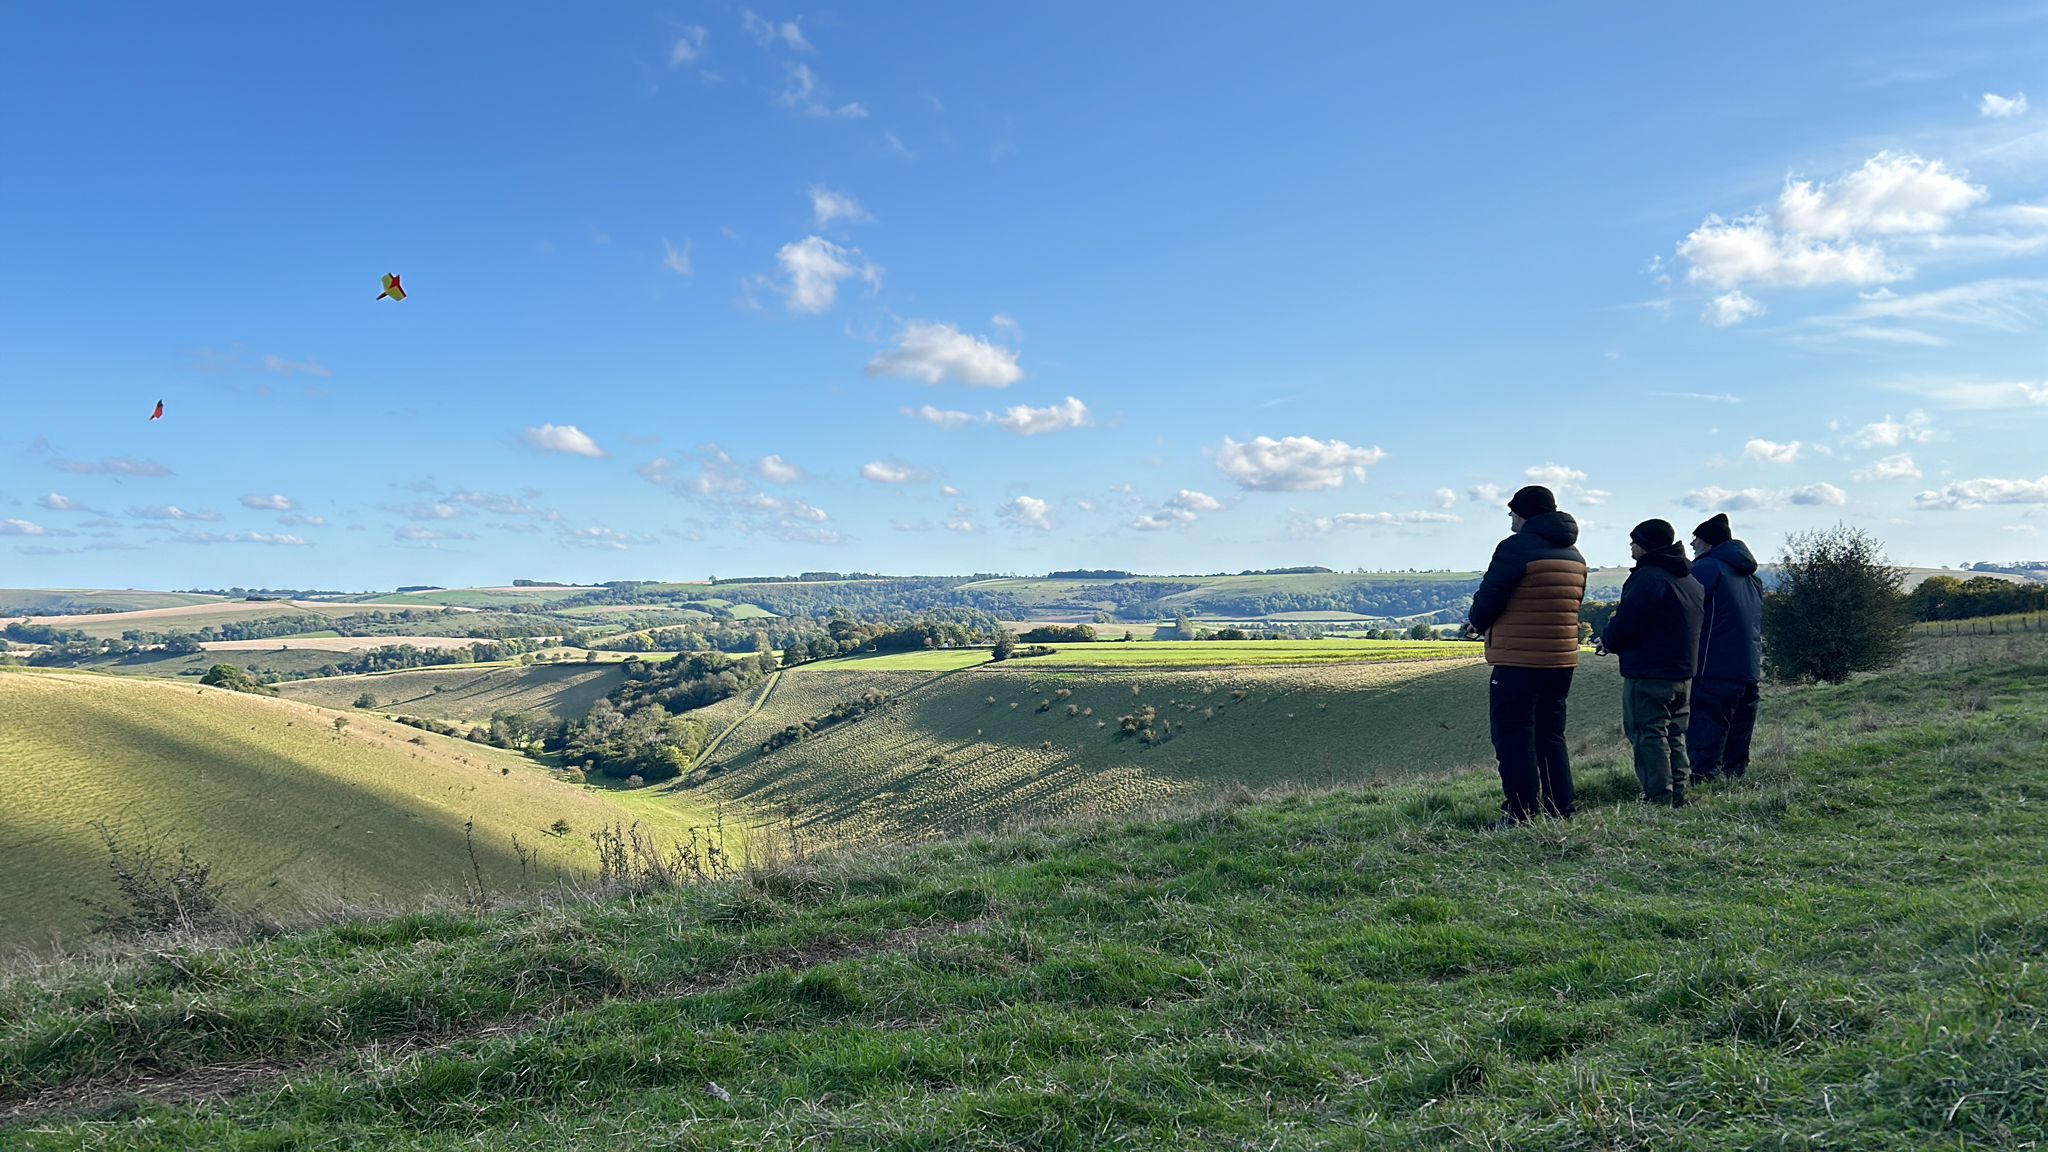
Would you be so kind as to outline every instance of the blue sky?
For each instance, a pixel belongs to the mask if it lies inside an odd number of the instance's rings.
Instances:
[[[1352,4],[1279,6],[669,5],[665,8],[351,5],[345,17],[279,6],[10,6],[0,31],[0,439],[0,586],[328,586],[693,577],[817,569],[1026,572],[1073,566],[1200,572],[1312,563],[1341,568],[1474,568],[1505,526],[1504,493],[1545,478],[1586,524],[1589,559],[1621,563],[1630,524],[1656,515],[1686,528],[1720,508],[1766,553],[1789,531],[1846,520],[1877,532],[1900,561],[1935,565],[2048,554],[2048,381],[2038,332],[2048,296],[2048,7],[1942,15],[1925,5],[1725,6],[1711,19],[1635,6],[1513,6],[1432,17]],[[409,299],[374,301],[382,272],[402,274]]]

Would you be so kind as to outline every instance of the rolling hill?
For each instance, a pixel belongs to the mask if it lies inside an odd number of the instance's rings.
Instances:
[[[320,678],[286,682],[275,686],[280,696],[337,709],[351,709],[366,691],[377,699],[376,711],[464,723],[488,720],[495,712],[538,712],[554,719],[580,719],[596,701],[624,681],[619,662],[600,663],[462,665],[424,668],[367,675]]]
[[[239,894],[287,915],[305,900],[385,901],[464,890],[470,866],[462,824],[474,819],[477,857],[488,885],[502,890],[523,880],[512,844],[515,833],[548,873],[591,871],[596,857],[586,834],[603,823],[641,821],[667,835],[712,820],[686,796],[651,804],[651,797],[566,785],[524,758],[354,713],[344,732],[332,726],[337,713],[294,701],[131,677],[0,669],[0,787],[8,797],[0,821],[0,949],[46,941],[53,931],[75,936],[89,920],[76,898],[111,896],[106,857],[91,824],[103,820],[128,842],[158,834],[189,842]],[[564,837],[546,831],[559,818],[573,829]]]
[[[788,813],[815,844],[894,843],[1030,820],[1124,812],[1165,801],[1214,796],[1234,786],[1367,784],[1491,763],[1485,666],[1472,657],[1343,664],[1178,668],[1035,667],[1032,659],[935,670],[916,662],[978,653],[923,653],[822,662],[784,671],[757,712],[731,699],[699,714],[715,732],[740,721],[702,770],[664,791],[765,813]],[[1619,681],[1612,661],[1587,658],[1574,684],[1573,748],[1585,751],[1619,744]],[[873,689],[888,697],[880,708],[770,751],[761,747],[775,733],[858,700]],[[1121,716],[1144,717],[1137,735],[1122,732]]]

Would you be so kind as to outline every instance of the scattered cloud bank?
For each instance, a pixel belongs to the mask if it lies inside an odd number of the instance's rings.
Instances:
[[[2048,504],[2048,475],[2035,480],[1982,478],[1952,483],[1936,491],[1923,492],[1916,497],[1916,506],[1923,510],[1948,511],[1973,509],[1989,505],[2016,504]]]
[[[1293,436],[1277,439],[1260,436],[1242,444],[1226,436],[1216,455],[1217,468],[1240,487],[1260,491],[1309,491],[1342,486],[1348,475],[1364,483],[1368,468],[1385,459],[1387,454],[1377,447],[1359,448],[1338,440],[1324,441],[1305,436]]]
[[[1755,510],[1774,510],[1788,505],[1811,506],[1841,506],[1847,502],[1847,493],[1835,485],[1823,482],[1792,489],[1748,488],[1733,490],[1715,486],[1708,486],[1687,494],[1681,501],[1688,507],[1703,511],[1729,512]]]

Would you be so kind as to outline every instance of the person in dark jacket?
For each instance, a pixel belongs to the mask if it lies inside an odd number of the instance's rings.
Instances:
[[[1696,665],[1704,596],[1670,524],[1662,520],[1648,520],[1631,530],[1631,551],[1637,563],[1623,587],[1621,598],[1600,642],[1601,651],[1618,653],[1624,682],[1623,721],[1626,736],[1633,746],[1635,767],[1646,800],[1679,808],[1686,803],[1689,765],[1685,743],[1689,717],[1690,682]]]
[[[1565,734],[1568,695],[1579,656],[1578,620],[1587,580],[1587,566],[1575,546],[1579,530],[1573,517],[1558,510],[1552,491],[1539,485],[1518,490],[1508,504],[1512,534],[1497,546],[1471,604],[1468,627],[1485,638],[1485,655],[1490,668],[1489,706],[1491,731],[1504,793],[1502,827],[1528,819],[1539,810],[1562,819],[1573,814],[1574,792]]]
[[[1720,513],[1697,526],[1691,543],[1695,556],[1692,572],[1704,591],[1705,606],[1692,694],[1692,718],[1687,734],[1687,748],[1695,781],[1745,776],[1759,702],[1763,588],[1754,556],[1744,542],[1733,538],[1729,518]]]

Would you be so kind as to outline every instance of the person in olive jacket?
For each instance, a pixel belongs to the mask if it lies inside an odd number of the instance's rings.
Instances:
[[[1733,538],[1729,518],[1723,512],[1696,526],[1692,543],[1695,558],[1692,569],[1706,596],[1692,696],[1693,713],[1686,737],[1694,781],[1744,777],[1749,763],[1751,742],[1758,712],[1762,629],[1763,588],[1756,559],[1743,541]]]
[[[1552,491],[1541,486],[1527,486],[1515,493],[1508,506],[1513,534],[1498,544],[1472,601],[1467,627],[1485,637],[1485,656],[1490,668],[1489,709],[1491,731],[1504,793],[1503,816],[1495,828],[1525,821],[1539,810],[1562,819],[1573,814],[1574,792],[1565,734],[1567,699],[1580,652],[1578,620],[1587,580],[1587,565],[1575,545],[1579,529],[1573,517],[1558,510]]]
[[[1624,684],[1623,718],[1625,734],[1633,746],[1635,767],[1646,800],[1679,808],[1685,804],[1689,765],[1685,743],[1688,724],[1690,688],[1696,662],[1704,595],[1670,523],[1651,519],[1636,526],[1630,535],[1635,567],[1625,583],[1619,603],[1600,641],[1600,651],[1618,653]]]

